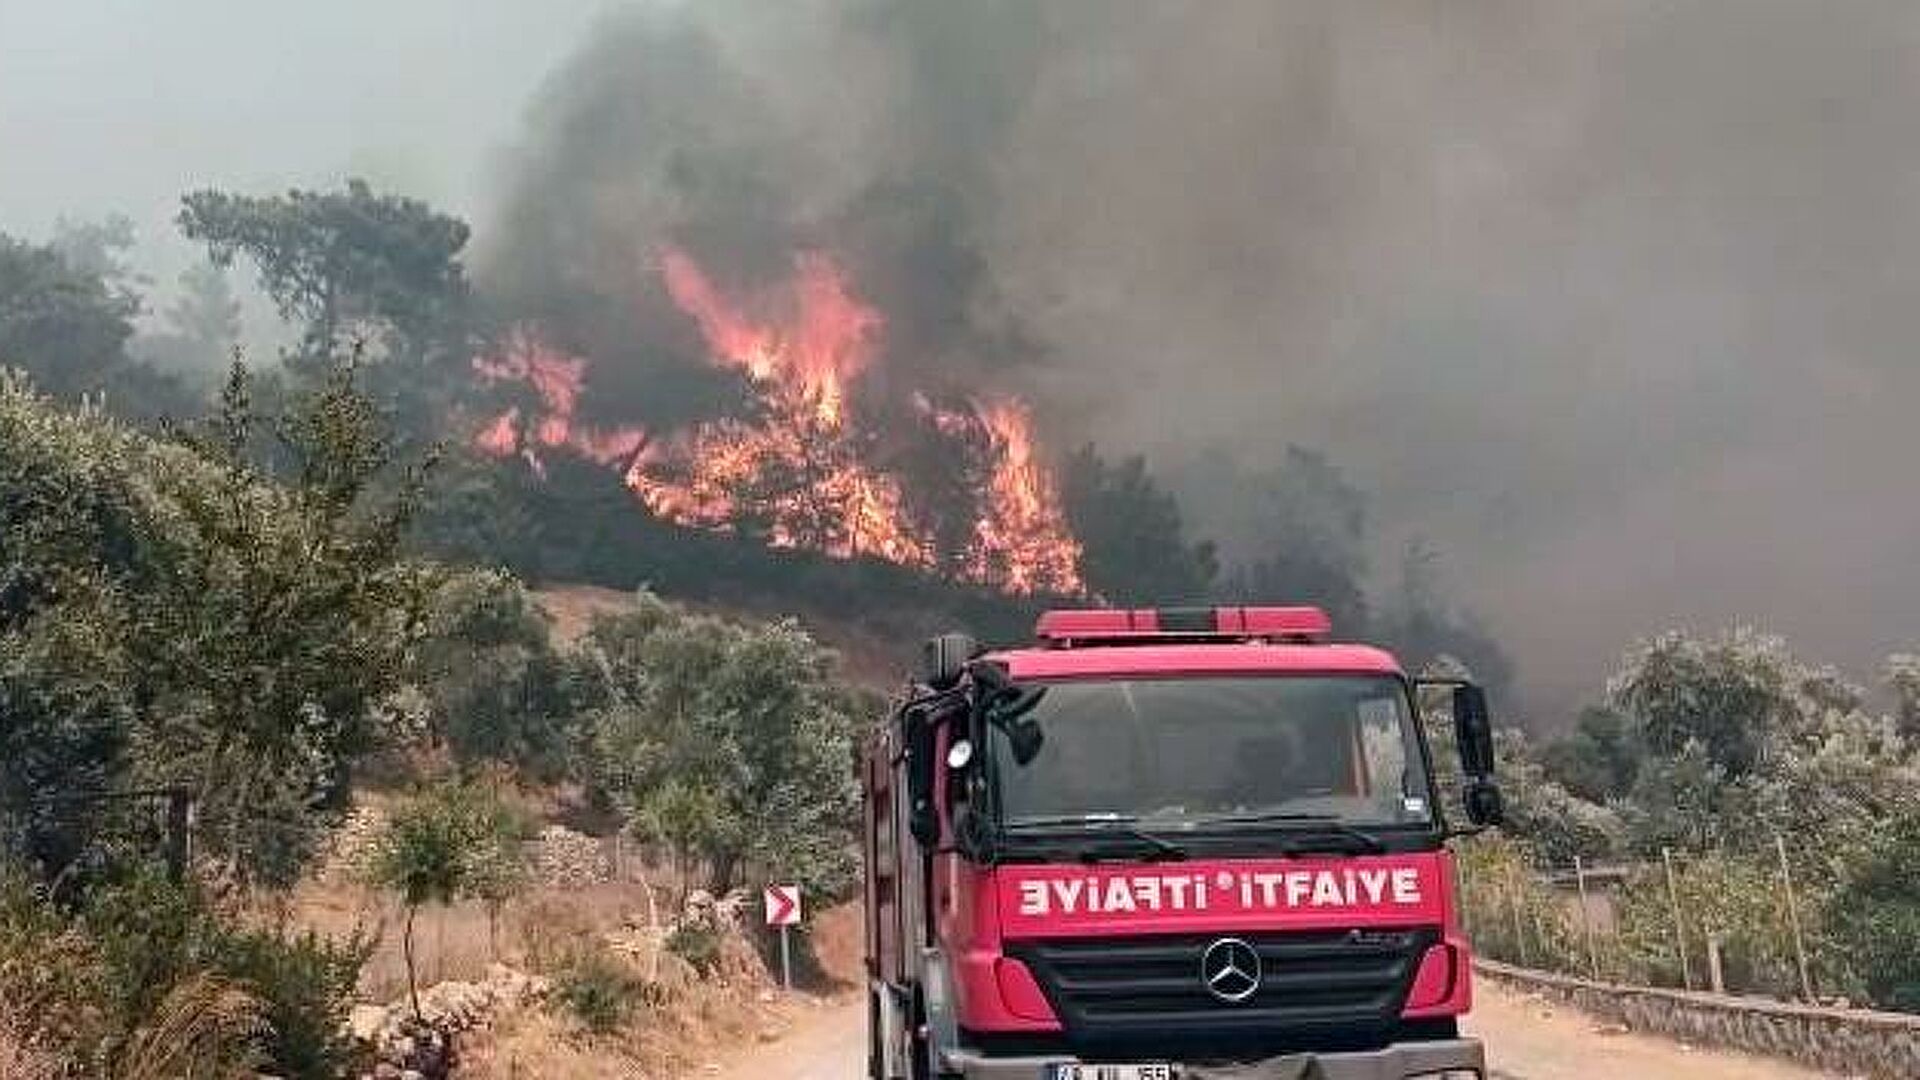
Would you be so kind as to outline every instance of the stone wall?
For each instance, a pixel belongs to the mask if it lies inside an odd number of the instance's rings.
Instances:
[[[1476,960],[1475,969],[1483,977],[1519,990],[1535,992],[1635,1030],[1665,1035],[1697,1045],[1729,1048],[1794,1060],[1828,1073],[1891,1078],[1920,1078],[1920,1015],[1794,1004],[1766,999],[1623,985],[1530,970],[1486,960]]]

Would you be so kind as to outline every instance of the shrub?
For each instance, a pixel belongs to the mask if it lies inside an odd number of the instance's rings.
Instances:
[[[576,952],[570,964],[554,979],[554,999],[593,1033],[608,1033],[624,1024],[634,1011],[647,997],[645,984],[620,961],[596,949],[587,949]]]
[[[174,1070],[163,1075],[229,1075],[218,1069],[245,1063],[297,1080],[320,1080],[346,1074],[355,1062],[353,1045],[339,1034],[370,942],[358,936],[336,943],[310,933],[294,936],[234,927],[220,920],[199,891],[150,873],[101,884],[84,895],[82,909],[71,913],[44,902],[23,886],[0,884],[0,999],[6,1006],[9,1034],[38,1048],[92,1064],[87,1074],[120,1077],[156,1076],[154,1061]],[[189,1057],[161,1057],[159,1049],[178,1045]]]
[[[686,922],[674,927],[663,944],[667,951],[685,961],[703,976],[710,975],[718,968],[721,957],[722,936],[718,928],[709,922]]]
[[[1486,835],[1458,848],[1460,887],[1464,919],[1478,952],[1499,960],[1561,970],[1584,970],[1585,963],[1574,927],[1570,923],[1565,900],[1549,886],[1538,880],[1525,846],[1509,838]]]
[[[1910,810],[1895,817],[1860,850],[1850,853],[1844,862],[1839,885],[1825,902],[1824,919],[1851,971],[1856,972],[1874,1001],[1899,1009],[1920,1012],[1920,931],[1920,883],[1915,882],[1915,857],[1920,854],[1920,813]]]
[[[322,1080],[346,1074],[359,1060],[359,1048],[344,1028],[361,968],[372,951],[372,940],[357,933],[343,941],[334,941],[310,931],[294,934],[242,930],[225,932],[213,946],[213,964],[224,974],[248,988],[259,1001],[271,1031],[264,1045],[276,1075],[301,1080]]]

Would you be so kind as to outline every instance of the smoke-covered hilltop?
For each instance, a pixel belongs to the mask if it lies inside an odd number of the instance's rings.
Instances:
[[[1904,182],[1920,155],[1905,118],[1920,95],[1920,69],[1903,60],[1919,29],[1906,5],[1699,4],[1421,6],[1236,3],[1150,8],[1094,3],[703,5],[618,16],[549,80],[532,111],[511,196],[487,238],[487,274],[536,309],[558,311],[600,295],[608,304],[561,319],[597,349],[626,349],[638,409],[697,407],[700,372],[663,341],[646,260],[662,236],[693,247],[738,281],[779,273],[794,246],[831,244],[891,322],[885,370],[903,381],[991,382],[1038,394],[1048,434],[1147,450],[1169,471],[1222,444],[1257,469],[1295,443],[1321,448],[1369,495],[1379,567],[1413,534],[1437,544],[1455,592],[1488,613],[1533,677],[1556,686],[1590,679],[1622,641],[1668,622],[1753,617],[1846,656],[1879,653],[1908,633],[1899,612],[1920,600],[1905,563],[1920,516],[1894,496],[1897,465],[1920,447],[1901,421],[1914,388],[1904,287],[1920,268]]]
[[[1911,283],[1920,269],[1907,189],[1915,169],[1915,13],[1887,0],[1828,5],[1756,0],[1591,5],[1214,2],[1201,5],[825,0],[631,3],[582,33],[597,2],[337,3],[269,16],[228,0],[119,11],[113,29],[59,5],[7,5],[0,20],[0,157],[9,163],[0,232],[45,240],[56,219],[131,215],[152,313],[169,310],[177,272],[205,253],[170,232],[183,190],[331,189],[354,174],[472,221],[482,290],[593,362],[582,421],[679,425],[735,409],[739,386],[659,281],[660,244],[680,244],[732,299],[791,273],[795,250],[828,244],[857,296],[887,320],[859,405],[891,418],[881,459],[913,458],[914,394],[1006,392],[1033,402],[1050,458],[1095,438],[1107,455],[1141,449],[1227,556],[1290,543],[1232,493],[1310,448],[1362,495],[1371,604],[1390,601],[1407,540],[1428,539],[1450,596],[1485,613],[1531,684],[1588,690],[1625,641],[1669,624],[1755,620],[1840,661],[1905,647],[1920,582],[1905,566],[1920,527],[1897,473],[1914,454]],[[275,342],[269,309],[239,281],[245,340]],[[509,142],[504,167],[485,169],[487,148]]]

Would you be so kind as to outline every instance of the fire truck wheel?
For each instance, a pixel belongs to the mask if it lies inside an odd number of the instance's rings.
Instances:
[[[924,1002],[916,992],[912,1015],[912,1035],[911,1080],[960,1080],[958,1074],[936,1071],[933,1059],[932,1040],[926,1036],[927,1026]]]

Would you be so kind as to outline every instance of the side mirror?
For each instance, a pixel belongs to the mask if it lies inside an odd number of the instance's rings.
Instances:
[[[945,691],[954,687],[965,672],[969,661],[979,654],[980,650],[977,642],[967,634],[949,633],[936,636],[928,640],[923,647],[922,668],[922,681],[935,691]]]
[[[1489,778],[1469,780],[1464,792],[1464,808],[1469,820],[1476,826],[1498,826],[1504,821],[1504,802],[1502,794],[1496,782]]]
[[[1024,766],[1032,762],[1041,750],[1045,740],[1045,733],[1038,723],[1030,719],[1023,718],[1007,722],[1004,726],[1013,758],[1017,765]]]
[[[1490,778],[1495,770],[1495,760],[1493,732],[1484,689],[1476,684],[1464,683],[1453,687],[1452,710],[1456,738],[1462,769],[1467,777],[1477,779]]]

